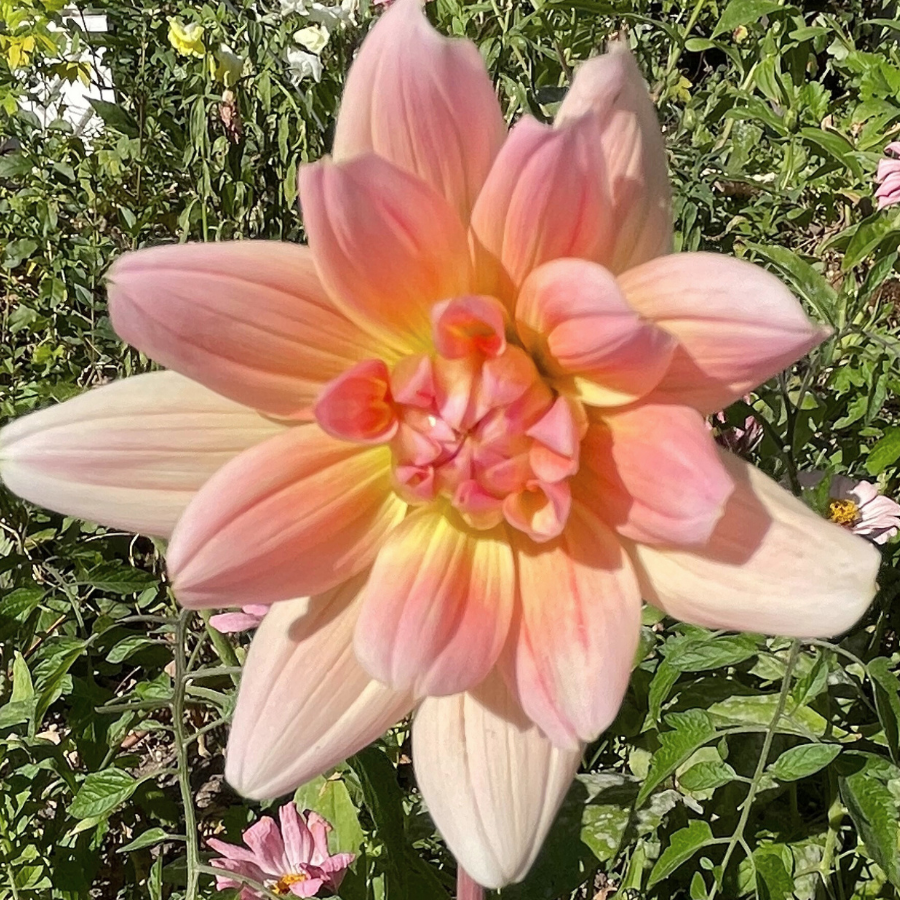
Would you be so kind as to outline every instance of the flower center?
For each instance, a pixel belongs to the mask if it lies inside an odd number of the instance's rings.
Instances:
[[[289,873],[282,876],[280,879],[268,888],[273,893],[280,896],[288,895],[290,892],[290,886],[294,884],[300,883],[308,880],[309,876],[304,873]]]
[[[556,393],[545,383],[530,356],[520,347],[507,341],[506,313],[500,302],[490,297],[466,296],[439,303],[432,312],[436,353],[412,355],[398,361],[391,371],[380,359],[362,362],[326,386],[315,408],[316,418],[323,429],[334,436],[363,443],[388,443],[393,455],[393,487],[408,504],[420,505],[440,500],[450,503],[471,527],[485,531],[505,521],[539,543],[561,534],[572,504],[568,479],[578,471],[580,443],[588,424],[580,402]]]
[[[832,500],[829,505],[829,520],[845,527],[851,527],[859,521],[860,517],[860,513],[858,505],[854,501],[847,499],[841,500]]]

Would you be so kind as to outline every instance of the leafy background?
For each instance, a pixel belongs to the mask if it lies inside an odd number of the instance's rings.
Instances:
[[[551,117],[576,64],[625,29],[659,104],[677,196],[677,244],[751,258],[780,275],[835,335],[808,359],[749,398],[767,431],[753,462],[792,485],[799,470],[815,468],[876,480],[890,497],[898,494],[898,212],[873,210],[872,175],[883,146],[900,131],[900,27],[894,2],[743,0],[495,0],[435,0],[428,12],[443,31],[474,39],[487,61],[507,116]],[[105,311],[103,272],[121,252],[149,243],[241,237],[303,239],[293,182],[297,163],[327,153],[344,72],[375,14],[363,6],[354,24],[335,33],[323,53],[323,80],[293,84],[284,58],[294,31],[308,23],[264,0],[234,0],[188,6],[147,0],[97,0],[91,7],[109,16],[109,34],[84,34],[54,0],[0,0],[0,134],[18,140],[0,159],[0,419],[5,420],[148,366],[114,337]],[[863,623],[838,641],[804,643],[713,633],[646,613],[640,656],[625,705],[613,727],[592,747],[538,864],[525,883],[502,892],[511,900],[638,898],[758,898],[807,900],[894,897],[900,892],[900,667],[897,544],[887,545],[879,597]],[[222,780],[223,744],[247,637],[223,638],[196,615],[179,612],[166,589],[159,543],[46,513],[18,501],[0,489],[0,897],[194,900],[215,896],[203,837],[234,839],[265,807],[238,798]],[[452,894],[454,867],[415,791],[406,725],[298,793],[300,803],[316,808],[335,824],[335,848],[360,854],[340,894],[346,900],[444,900]],[[96,106],[106,128],[89,142],[60,122],[43,129],[17,106],[50,78],[93,75],[66,56],[73,45],[105,50],[119,103]],[[225,40],[249,62],[233,92],[244,127],[240,141],[230,140],[220,117],[221,90],[204,59],[177,56],[166,39],[168,14],[203,23],[208,49]],[[748,406],[737,403],[728,420],[742,422]]]

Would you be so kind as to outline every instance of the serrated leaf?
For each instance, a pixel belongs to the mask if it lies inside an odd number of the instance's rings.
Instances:
[[[866,668],[874,687],[874,697],[878,716],[884,730],[889,749],[896,763],[900,754],[900,681],[890,667],[890,661],[882,656],[869,661]]]
[[[753,856],[758,882],[759,893],[761,900],[786,900],[794,895],[794,881],[786,868],[779,849],[774,846],[767,846],[757,850]]]
[[[648,888],[668,877],[679,867],[686,862],[701,849],[711,843],[715,839],[708,823],[701,820],[694,820],[687,827],[676,832],[672,835],[669,846],[665,848],[652,870],[648,883]]]
[[[900,457],[900,427],[885,428],[885,434],[874,445],[865,459],[864,466],[871,475],[876,476],[880,474],[887,468],[895,463]]]
[[[755,640],[745,634],[715,638],[694,638],[677,645],[666,657],[670,665],[681,672],[698,672],[736,665],[749,659],[756,655],[758,651]]]
[[[140,782],[123,770],[116,768],[109,768],[98,772],[90,773],[79,789],[69,808],[69,813],[76,819],[101,818],[107,816],[132,795]]]
[[[158,580],[150,574],[136,569],[105,565],[99,566],[88,573],[80,583],[94,588],[104,593],[119,595],[127,595],[136,593],[156,584]]]
[[[840,791],[841,797],[870,856],[884,872],[895,887],[900,888],[900,855],[898,851],[898,839],[900,835],[900,825],[898,821],[898,802],[886,782],[900,778],[900,770],[886,760],[872,754],[851,752],[846,754],[842,765],[853,764],[857,766],[856,770],[845,775],[840,779]]]
[[[713,32],[712,38],[727,32],[731,32],[740,26],[758,22],[764,15],[785,9],[783,5],[776,0],[730,0]]]
[[[819,771],[828,765],[840,754],[842,749],[839,745],[831,744],[804,744],[790,749],[781,754],[768,768],[767,773],[777,779],[783,781],[795,781],[809,776]]]
[[[40,603],[44,596],[44,591],[38,588],[19,588],[9,592],[0,602],[0,616],[21,621],[25,619]]]
[[[153,642],[149,639],[141,635],[131,635],[116,643],[106,657],[107,661],[111,663],[120,663],[140,650],[148,647],[153,646]]]
[[[733,781],[736,776],[734,769],[725,762],[703,761],[692,766],[678,777],[678,782],[683,789],[693,792],[711,790]]]
[[[660,735],[660,748],[654,753],[647,777],[642,786],[636,800],[636,806],[640,807],[643,803],[663,780],[673,774],[697,749],[716,737],[715,727],[706,712],[695,709],[667,716],[666,722],[672,726],[672,730]]]

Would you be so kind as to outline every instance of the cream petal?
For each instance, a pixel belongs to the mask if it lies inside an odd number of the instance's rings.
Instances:
[[[334,307],[320,283],[308,247],[277,241],[243,241],[161,246],[123,255],[109,272],[110,315],[115,330],[125,340],[160,363],[236,401],[277,416],[310,419],[312,405],[323,385],[359,360],[375,353],[378,345]]]
[[[414,704],[410,695],[393,691],[375,681],[359,666],[352,649],[352,637],[359,606],[354,600],[365,578],[364,574],[313,600],[300,599],[274,604],[253,639],[243,671],[226,757],[225,779],[241,794],[257,799],[274,798],[294,789],[361,749],[410,712]]]
[[[756,468],[724,451],[721,457],[737,486],[707,546],[689,550],[656,548],[636,543],[631,549],[645,599],[677,618],[707,627],[808,638],[836,636],[853,626],[865,612],[874,597],[881,556],[868,542],[821,518]]]
[[[233,402],[174,372],[155,372],[129,378],[96,388],[65,402],[31,414],[9,424],[0,431],[0,476],[10,490],[31,502],[70,515],[128,531],[168,537],[187,505],[210,476],[241,452],[284,431],[284,426],[269,420],[253,410]]]
[[[536,858],[578,768],[582,751],[557,749],[524,715],[496,673],[474,691],[422,701],[413,722],[413,758],[417,781],[433,819],[455,857],[476,882],[493,890],[523,879]]]

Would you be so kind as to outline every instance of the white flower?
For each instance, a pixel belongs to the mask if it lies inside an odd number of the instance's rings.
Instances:
[[[281,16],[295,14],[305,16],[311,22],[322,26],[330,32],[340,25],[355,20],[355,16],[359,8],[359,0],[343,0],[339,5],[327,5],[316,0],[280,0]]]
[[[287,51],[287,61],[291,80],[296,84],[308,78],[312,78],[316,82],[321,81],[323,66],[320,58],[316,55],[297,48],[292,48]]]
[[[324,49],[328,42],[330,35],[329,31],[321,25],[311,25],[296,31],[293,36],[294,41],[299,45],[311,53],[318,55]]]

